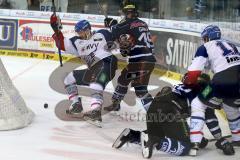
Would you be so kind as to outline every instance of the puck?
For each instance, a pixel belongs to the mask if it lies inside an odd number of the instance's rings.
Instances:
[[[45,110],[47,107],[48,109],[48,104],[46,102],[44,105]]]

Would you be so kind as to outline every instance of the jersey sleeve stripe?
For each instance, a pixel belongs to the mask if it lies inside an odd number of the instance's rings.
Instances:
[[[74,48],[77,50],[77,48],[75,44],[75,42],[78,38],[79,39],[81,38],[77,36],[73,36],[75,37],[70,38],[70,40]]]
[[[209,57],[208,56],[207,50],[206,49],[204,45],[203,45],[199,47],[196,52],[195,57],[200,57],[201,56],[205,58]]]

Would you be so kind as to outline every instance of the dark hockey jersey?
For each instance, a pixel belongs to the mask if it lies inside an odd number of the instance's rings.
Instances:
[[[115,39],[119,39],[121,35],[126,34],[128,34],[134,37],[134,44],[132,47],[128,56],[129,60],[129,62],[133,62],[144,61],[155,62],[156,60],[154,56],[153,55],[153,50],[154,46],[153,43],[151,39],[151,35],[147,24],[143,21],[137,18],[133,19],[128,19],[122,20],[119,24],[115,25],[111,28],[114,40]]]

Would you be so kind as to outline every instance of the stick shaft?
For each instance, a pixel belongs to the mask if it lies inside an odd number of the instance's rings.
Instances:
[[[63,66],[62,61],[61,49],[60,48],[61,44],[60,39],[57,44],[59,59],[61,68]],[[55,5],[54,0],[52,0],[53,12],[53,14],[57,15],[56,14],[56,9]],[[57,37],[59,37],[59,31],[57,31],[56,35],[57,33]]]

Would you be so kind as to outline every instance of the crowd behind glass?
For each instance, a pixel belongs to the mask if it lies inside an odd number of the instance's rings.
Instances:
[[[138,7],[140,16],[145,18],[164,19],[179,20],[199,22],[213,21],[220,22],[222,21],[227,22],[240,22],[239,14],[240,16],[240,0],[130,0],[136,3]],[[102,7],[102,11],[98,7],[97,0],[54,0],[58,11],[63,12],[75,13],[98,14],[121,15],[121,8],[124,3],[129,0],[99,0]],[[0,9],[15,9],[32,10],[51,11],[51,7],[47,6],[51,4],[52,0],[0,0]]]

